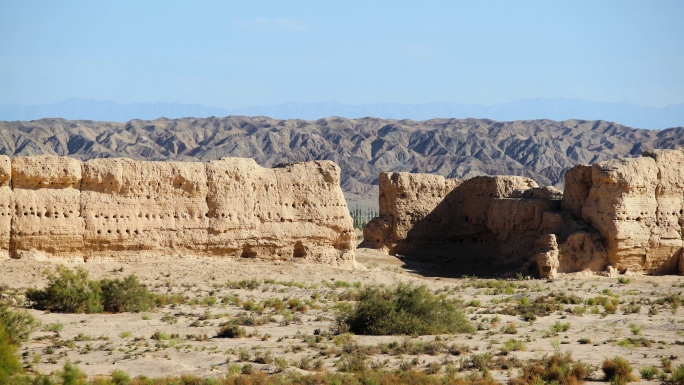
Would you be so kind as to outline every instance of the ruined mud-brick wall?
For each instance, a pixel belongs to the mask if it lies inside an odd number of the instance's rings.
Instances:
[[[641,158],[610,160],[593,165],[591,169],[591,183],[582,186],[587,196],[581,210],[581,217],[600,232],[606,246],[608,263],[620,272],[629,271],[652,273],[671,273],[684,268],[682,257],[682,227],[684,223],[684,155],[681,150],[652,150],[645,152]]]
[[[534,182],[526,178],[505,176],[479,177],[464,181],[447,193],[441,201],[421,199],[413,193],[420,181],[440,181],[438,176],[417,174],[381,175],[380,180],[391,178],[393,184],[380,184],[381,217],[373,219],[364,231],[364,246],[379,248],[395,254],[412,254],[418,256],[436,255],[506,264],[510,263],[513,269],[538,271],[540,276],[551,277],[560,272],[594,271],[641,272],[649,274],[684,273],[684,257],[682,250],[684,243],[684,153],[679,150],[651,150],[639,158],[609,160],[589,166],[585,165],[576,166],[565,173],[565,194],[548,187],[538,188]],[[419,213],[409,207],[420,207]]]
[[[482,176],[463,181],[449,180],[437,175],[401,173],[380,174],[380,216],[372,220],[364,230],[364,246],[382,249],[394,254],[411,254],[423,256],[449,256],[457,253],[470,255],[474,257],[514,253],[516,248],[531,248],[536,238],[535,230],[540,226],[544,212],[559,207],[560,194],[552,189],[540,189],[535,182],[528,178],[513,176]],[[554,199],[543,199],[550,193]],[[529,232],[534,233],[524,237]]]
[[[148,256],[206,255],[279,259],[301,258],[342,266],[352,266],[354,262],[355,239],[351,220],[340,186],[340,168],[331,161],[287,164],[270,169],[260,167],[252,159],[230,158],[204,163],[134,161],[129,159],[96,159],[85,162],[66,157],[46,156],[9,158],[0,156],[0,245],[3,255],[16,258],[31,255],[92,259],[139,259]]]
[[[387,250],[394,249],[396,245],[409,237],[409,231],[420,231],[421,224],[448,193],[462,182],[457,179],[446,179],[442,176],[429,174],[415,174],[404,172],[398,173],[382,173],[379,177],[379,216],[366,225],[364,229],[364,242],[366,246]],[[432,217],[426,220],[432,220]]]

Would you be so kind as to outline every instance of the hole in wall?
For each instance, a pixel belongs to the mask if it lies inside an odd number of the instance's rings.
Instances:
[[[293,252],[293,257],[296,258],[302,258],[306,257],[307,253],[306,249],[301,241],[297,241],[295,244]]]
[[[243,248],[241,255],[241,258],[255,258],[257,255],[257,253],[251,249],[250,245],[244,245]]]

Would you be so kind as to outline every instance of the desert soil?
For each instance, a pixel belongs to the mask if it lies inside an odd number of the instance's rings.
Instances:
[[[623,356],[633,365],[636,378],[640,368],[651,365],[661,368],[663,359],[670,359],[673,367],[684,362],[684,309],[674,310],[666,303],[657,304],[658,300],[672,294],[684,295],[684,279],[679,276],[634,276],[619,284],[617,278],[583,274],[563,275],[552,283],[545,280],[519,280],[502,282],[474,277],[446,278],[433,273],[443,267],[411,263],[370,250],[360,249],[356,258],[368,269],[344,270],[318,264],[242,259],[176,259],[130,262],[64,264],[86,268],[92,278],[122,278],[133,273],[154,292],[160,294],[181,294],[188,297],[183,304],[160,307],[144,313],[102,314],[60,314],[29,310],[42,324],[22,348],[24,361],[43,374],[59,370],[66,361],[76,363],[87,375],[109,375],[115,368],[136,376],[156,377],[185,374],[216,376],[237,370],[248,362],[256,369],[273,373],[279,370],[275,362],[259,363],[268,352],[289,370],[313,370],[318,359],[318,370],[337,370],[342,338],[328,333],[340,308],[354,303],[346,300],[361,286],[405,282],[427,285],[430,289],[464,301],[468,318],[478,330],[471,334],[431,336],[352,336],[357,344],[378,347],[370,350],[368,362],[372,366],[390,369],[408,365],[420,370],[466,367],[469,358],[489,352],[492,358],[528,360],[559,350],[572,352],[574,358],[594,366],[593,380],[603,380],[599,366],[606,357]],[[530,323],[517,315],[499,314],[525,296],[532,301],[539,296],[549,298],[552,293],[578,296],[584,300],[600,296],[618,298],[621,302],[615,314],[605,314],[602,305],[570,304]],[[16,290],[46,285],[44,271],[55,267],[57,262],[0,260],[0,283]],[[256,326],[244,326],[249,337],[232,339],[215,337],[220,324],[241,315],[266,323]],[[245,302],[258,303],[270,299],[298,299],[307,305],[307,311],[266,309],[263,313],[245,310]],[[437,341],[443,348],[409,350],[400,354],[386,347],[395,340],[399,346],[411,346],[420,340],[425,344]],[[517,373],[517,369],[497,369],[491,371],[494,378],[504,381]],[[523,350],[505,352],[504,344],[512,339],[523,344]],[[238,288],[238,281],[258,280],[255,288]],[[566,331],[551,331],[556,322],[569,325]],[[495,289],[509,282],[517,287]],[[54,324],[62,324],[61,331],[55,333]]]

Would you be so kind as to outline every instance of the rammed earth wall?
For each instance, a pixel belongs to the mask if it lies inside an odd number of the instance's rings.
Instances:
[[[45,156],[8,158],[0,155],[0,249],[5,257],[19,258],[26,255],[88,259],[139,259],[155,255],[203,255],[279,259],[305,259],[349,268],[354,265],[355,238],[351,219],[340,186],[340,168],[330,161],[285,164],[269,169],[260,167],[251,159],[229,158],[208,162],[154,162],[125,159],[95,159],[85,162],[66,157]]]

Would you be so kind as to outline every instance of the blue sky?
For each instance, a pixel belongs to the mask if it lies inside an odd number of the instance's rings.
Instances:
[[[656,107],[684,102],[684,1],[364,1],[308,2],[286,1],[263,2],[251,1],[20,1],[0,0],[0,104],[54,103],[73,97],[112,100],[120,103],[143,102],[198,103],[226,108],[288,102],[321,102],[370,103],[383,102],[416,103],[443,101],[476,104],[491,104],[532,97],[567,97],[606,101],[621,101]]]

